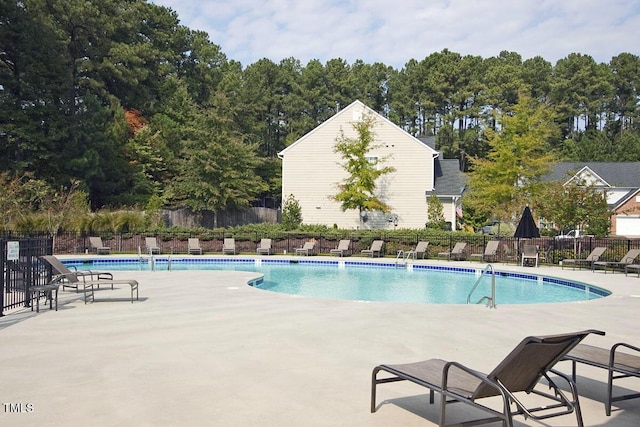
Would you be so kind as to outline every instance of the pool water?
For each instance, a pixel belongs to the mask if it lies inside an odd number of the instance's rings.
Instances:
[[[466,304],[468,295],[481,274],[479,269],[417,265],[411,269],[397,268],[392,264],[372,264],[364,262],[304,261],[275,260],[223,258],[219,259],[174,259],[158,259],[153,266],[155,270],[236,270],[262,273],[264,278],[257,287],[263,290],[297,295],[348,300],[443,304]],[[497,272],[495,277],[496,293],[496,304],[519,304],[582,301],[608,296],[608,291],[583,283],[526,274]],[[80,269],[127,271],[152,270],[152,265],[137,259],[104,261],[99,259],[91,261],[64,261]],[[485,275],[471,297],[471,303],[475,303],[485,296],[491,295],[491,276]]]

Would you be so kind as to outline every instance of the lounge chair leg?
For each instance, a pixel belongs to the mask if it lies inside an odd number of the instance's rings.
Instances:
[[[374,413],[376,410],[375,404],[376,400],[376,394],[377,378],[377,374],[379,370],[377,367],[373,370],[372,377],[371,399],[370,413]]]
[[[612,399],[613,377],[613,372],[610,368],[608,372],[607,397],[606,395],[605,410],[606,416],[611,416]]]

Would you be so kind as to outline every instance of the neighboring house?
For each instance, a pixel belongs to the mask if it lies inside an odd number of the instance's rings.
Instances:
[[[456,225],[456,207],[462,192],[462,187],[454,191],[451,182],[461,183],[463,179],[460,171],[450,166],[459,161],[439,160],[439,153],[426,143],[412,136],[359,101],[355,101],[278,154],[282,161],[282,192],[283,200],[292,194],[300,204],[304,224],[321,224],[349,229],[362,228],[394,228],[395,224],[392,219],[397,219],[397,226],[401,228],[424,228],[427,221],[427,199],[434,192],[440,197],[444,207],[445,220],[452,223],[454,230]],[[364,114],[375,115],[375,125],[373,129],[375,136],[374,145],[380,146],[367,153],[373,162],[385,159],[383,165],[395,168],[394,172],[382,176],[377,183],[377,197],[391,207],[391,212],[387,214],[380,212],[366,212],[363,221],[356,210],[342,211],[340,204],[330,198],[339,192],[338,186],[348,176],[342,165],[345,161],[333,150],[343,131],[346,138],[358,138],[352,124],[362,118]],[[451,179],[446,174],[458,175]]]
[[[451,224],[452,230],[456,230],[457,220],[458,216],[462,217],[462,211],[460,203],[460,199],[466,187],[466,177],[460,170],[460,161],[457,159],[443,159],[439,156],[434,159],[435,172],[434,177],[435,186],[433,192],[426,191],[427,201],[431,195],[436,194],[443,205],[445,221]],[[433,148],[435,145],[435,138],[430,138],[424,141]]]
[[[558,162],[552,169],[551,173],[545,179],[561,181],[567,184],[573,182],[584,182],[594,186],[605,193],[607,201],[612,213],[611,224],[611,235],[640,236],[640,162]]]

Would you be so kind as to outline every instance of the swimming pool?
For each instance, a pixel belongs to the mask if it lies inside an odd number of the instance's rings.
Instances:
[[[158,257],[152,263],[147,259],[141,260],[137,258],[121,259],[64,260],[65,264],[81,269],[121,271],[178,270],[236,270],[263,273],[263,278],[256,280],[252,285],[263,290],[305,296],[364,301],[377,301],[440,304],[466,304],[469,293],[482,273],[483,264],[476,268],[418,264],[398,268],[395,263],[329,259],[323,260],[264,258],[214,257],[180,258]],[[496,292],[496,304],[520,304],[581,301],[604,297],[611,293],[607,290],[584,283],[530,274],[497,271],[495,276]],[[486,273],[471,297],[471,302],[476,303],[481,297],[490,295],[491,277]]]

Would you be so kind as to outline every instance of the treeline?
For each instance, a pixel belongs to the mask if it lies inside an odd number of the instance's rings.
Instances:
[[[207,34],[181,26],[175,11],[139,0],[0,0],[0,172],[46,180],[55,188],[79,181],[93,208],[162,204],[218,211],[223,208],[240,208],[267,198],[280,199],[280,164],[276,153],[358,98],[415,136],[435,135],[439,148],[449,157],[485,156],[488,148],[482,129],[494,126],[494,112],[510,112],[522,91],[553,108],[560,133],[554,148],[559,159],[585,161],[640,160],[640,57],[621,52],[607,63],[596,63],[592,57],[575,52],[553,64],[540,57],[524,60],[515,51],[488,58],[461,55],[447,50],[429,54],[422,60],[410,59],[400,71],[381,63],[347,62],[338,58],[323,63],[313,60],[304,65],[292,57],[276,63],[267,59],[244,65],[227,57]]]

